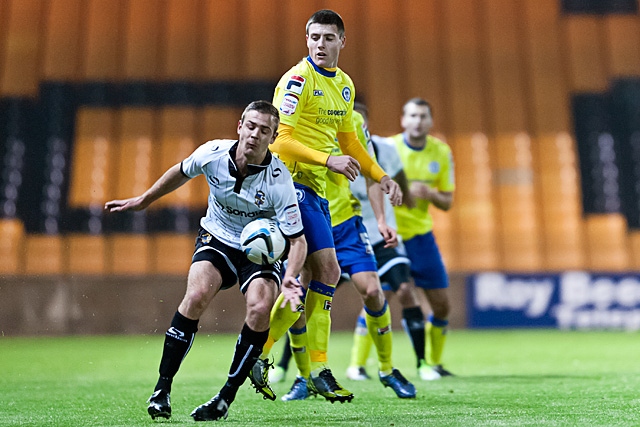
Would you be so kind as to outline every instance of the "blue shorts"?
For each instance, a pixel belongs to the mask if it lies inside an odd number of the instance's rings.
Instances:
[[[332,228],[338,262],[343,272],[350,275],[360,272],[371,271],[377,272],[377,264],[374,256],[374,252],[365,227],[360,216],[355,216]]]
[[[422,235],[418,235],[404,242],[408,257],[411,262],[411,274],[415,282],[416,286],[425,289],[430,289],[447,288],[449,284],[448,276],[432,231]]]
[[[311,254],[322,249],[331,248],[335,248],[334,243],[331,226],[331,219],[327,200],[319,196],[312,190],[308,187],[294,182],[304,230],[304,234],[307,242],[307,255]]]

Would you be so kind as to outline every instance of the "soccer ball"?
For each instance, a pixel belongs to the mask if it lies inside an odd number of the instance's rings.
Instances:
[[[249,260],[257,264],[272,264],[279,260],[284,254],[286,247],[286,239],[278,227],[278,222],[272,219],[262,218],[248,223],[244,228],[240,236],[241,248]]]

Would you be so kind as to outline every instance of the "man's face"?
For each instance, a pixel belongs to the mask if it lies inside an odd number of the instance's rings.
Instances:
[[[323,68],[332,68],[337,67],[339,54],[345,43],[345,36],[340,37],[336,25],[330,25],[313,23],[309,26],[306,38],[310,56],[315,64]]]
[[[274,142],[276,135],[275,125],[273,116],[269,114],[260,112],[253,110],[249,110],[245,115],[244,120],[239,123],[237,131],[239,136],[239,145],[243,152],[247,153],[254,156],[263,155],[267,151],[268,145]]]
[[[433,125],[433,121],[429,107],[425,105],[417,105],[413,103],[409,103],[404,107],[404,111],[401,122],[404,131],[412,138],[422,138],[429,134]]]

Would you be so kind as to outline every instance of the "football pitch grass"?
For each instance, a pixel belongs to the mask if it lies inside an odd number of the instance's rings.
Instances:
[[[445,355],[447,368],[458,376],[425,383],[418,379],[409,342],[405,334],[396,330],[394,337],[394,363],[418,389],[417,399],[399,400],[389,388],[384,389],[377,379],[361,382],[348,381],[345,376],[351,345],[351,333],[333,332],[329,357],[331,366],[339,381],[356,395],[352,403],[332,404],[320,398],[289,402],[263,400],[246,382],[231,407],[225,424],[243,426],[377,426],[640,426],[640,340],[637,333],[611,332],[566,332],[550,330],[500,331],[478,331],[454,330],[450,332]],[[217,392],[225,380],[236,336],[200,333],[174,382],[172,394],[173,415],[170,421],[152,421],[146,411],[146,402],[155,384],[163,337],[159,334],[144,336],[93,336],[17,338],[0,336],[0,426],[107,426],[194,425],[189,413]],[[278,397],[286,394],[295,376],[291,368],[284,383],[273,384]],[[376,364],[371,358],[367,367],[370,374],[376,374]],[[278,342],[274,352],[279,353],[281,346]]]

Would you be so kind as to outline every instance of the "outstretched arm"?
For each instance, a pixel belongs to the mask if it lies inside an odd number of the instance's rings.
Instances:
[[[397,206],[402,203],[402,192],[396,182],[392,180],[386,173],[371,157],[360,142],[355,131],[346,133],[342,132],[338,134],[338,141],[343,152],[355,158],[361,166],[363,175],[381,184],[381,188],[389,197],[392,205]]]
[[[121,200],[113,200],[105,203],[105,210],[112,212],[118,212],[130,210],[138,211],[147,208],[153,202],[163,196],[175,190],[190,180],[190,178],[183,174],[181,170],[181,164],[179,163],[169,169],[142,195],[127,199]]]

